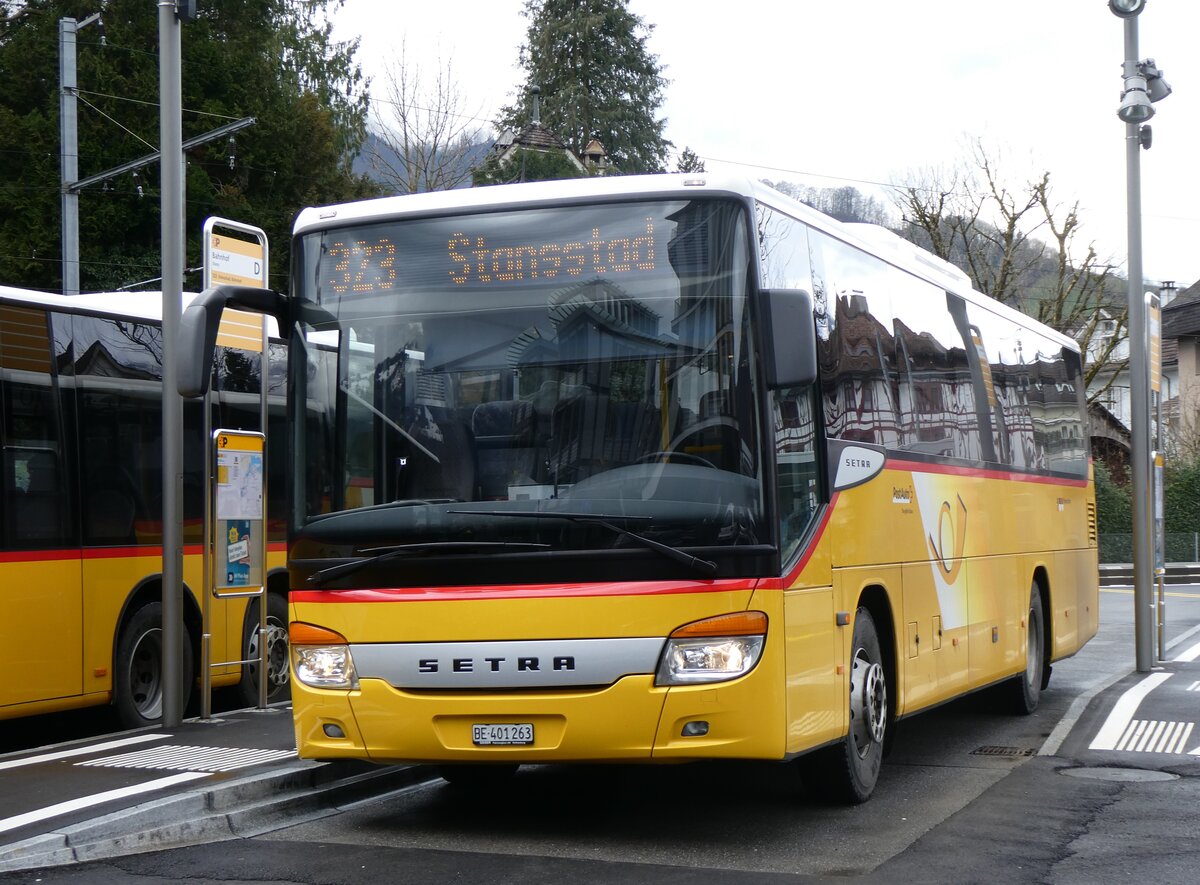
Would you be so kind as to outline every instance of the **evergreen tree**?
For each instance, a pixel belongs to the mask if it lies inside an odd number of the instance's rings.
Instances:
[[[201,3],[199,20],[181,25],[183,134],[185,140],[240,118],[253,117],[255,124],[237,133],[234,145],[222,139],[187,153],[185,217],[188,267],[200,264],[200,233],[204,218],[217,214],[262,227],[270,238],[272,285],[282,288],[289,261],[290,228],[301,207],[365,196],[375,189],[351,172],[351,162],[365,136],[366,101],[354,43],[333,43],[327,14],[343,0],[223,0]],[[0,283],[56,290],[61,284],[61,245],[58,26],[64,16],[81,20],[99,10],[103,16],[105,42],[94,24],[77,34],[79,101],[79,178],[85,178],[159,149],[158,10],[154,3],[143,0],[41,0],[25,4],[27,14],[0,23],[0,156]],[[156,163],[80,193],[81,289],[103,290],[157,277],[161,268],[159,204],[160,164]],[[189,276],[184,285],[198,287],[199,276]]]
[[[680,156],[677,162],[677,171],[681,173],[702,173],[706,171],[704,162],[700,158],[690,147],[685,147]]]
[[[519,49],[519,64],[527,76],[520,92],[523,98],[502,112],[501,124],[517,132],[530,121],[530,110],[524,100],[533,85],[541,87],[541,122],[562,139],[578,155],[593,137],[602,142],[614,171],[624,174],[663,171],[672,144],[664,137],[665,119],[657,118],[666,82],[658,58],[647,50],[646,40],[653,27],[628,11],[628,0],[526,0],[524,14],[529,21],[526,43]]]

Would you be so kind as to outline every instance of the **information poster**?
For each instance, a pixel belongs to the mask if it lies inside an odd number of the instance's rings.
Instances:
[[[265,478],[264,441],[262,434],[239,431],[219,430],[214,433],[215,450],[214,491],[214,582],[217,590],[257,590],[263,583]]]

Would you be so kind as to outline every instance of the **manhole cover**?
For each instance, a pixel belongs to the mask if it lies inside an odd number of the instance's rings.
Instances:
[[[1120,782],[1158,782],[1178,779],[1178,775],[1167,772],[1132,768],[1112,767],[1096,767],[1092,768],[1080,767],[1059,770],[1061,774],[1072,777]]]

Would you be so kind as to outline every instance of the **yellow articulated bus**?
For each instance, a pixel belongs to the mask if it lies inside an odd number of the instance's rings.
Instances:
[[[160,719],[162,708],[161,624],[162,512],[162,341],[160,293],[124,292],[63,296],[0,286],[0,445],[4,491],[0,510],[0,664],[7,675],[0,683],[0,720],[112,703],[125,727],[140,727]],[[201,559],[205,469],[202,407],[199,402],[186,404],[184,454],[184,554],[186,681],[199,675]],[[256,350],[224,331],[215,366],[217,392],[212,401],[214,427],[260,429],[261,330]],[[288,687],[284,496],[271,500],[272,546],[268,625],[270,698],[285,697]],[[212,602],[212,661],[257,659],[259,607],[243,599]],[[257,667],[228,666],[213,671],[213,685],[240,685],[247,704],[258,703]],[[282,394],[284,363],[279,343],[271,345],[279,369],[271,384]],[[270,462],[282,490],[285,460],[282,447]]]
[[[972,290],[962,273],[878,227],[840,224],[755,182],[713,175],[663,175],[515,185],[400,197],[303,211],[296,221],[290,296],[222,286],[208,291],[183,317],[181,392],[202,392],[203,349],[225,304],[272,313],[289,333],[290,631],[296,737],[302,757],[437,763],[452,782],[492,782],[524,763],[725,759],[794,760],[809,786],[841,801],[862,802],[873,792],[895,721],[987,685],[1014,711],[1033,711],[1055,660],[1074,654],[1097,630],[1097,544],[1079,349],[1072,340]]]

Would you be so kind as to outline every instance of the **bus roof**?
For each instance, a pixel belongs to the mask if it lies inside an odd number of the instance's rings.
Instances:
[[[162,293],[158,291],[121,291],[86,293],[68,296],[59,293],[5,286],[0,286],[0,304],[14,304],[45,308],[66,313],[78,313],[159,323],[162,315]],[[278,324],[274,317],[267,317],[268,331],[271,338],[279,339]],[[182,292],[181,306],[184,310],[197,298],[199,293]]]
[[[41,306],[66,312],[79,312],[157,321],[162,317],[162,296],[160,291],[123,291],[88,293],[68,296],[58,293],[4,286],[0,286],[0,301],[7,303],[21,303],[33,306]],[[186,307],[196,297],[196,293],[184,292],[181,306]]]
[[[331,227],[349,226],[368,222],[464,212],[491,211],[551,206],[574,201],[676,198],[688,199],[700,194],[754,199],[779,209],[813,227],[998,314],[1038,330],[1071,349],[1078,350],[1077,342],[1018,310],[974,290],[969,278],[959,268],[879,225],[843,223],[791,198],[765,183],[744,176],[721,173],[676,173],[668,174],[571,179],[469,188],[381,198],[303,210],[296,218],[294,235]]]

